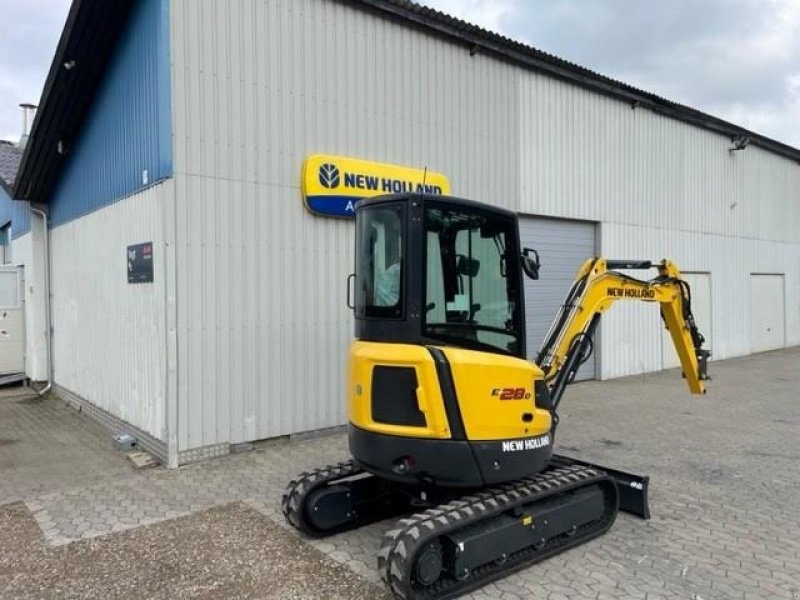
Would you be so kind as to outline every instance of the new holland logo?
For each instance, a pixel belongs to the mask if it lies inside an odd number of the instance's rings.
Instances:
[[[319,181],[322,186],[329,189],[338,187],[340,182],[340,173],[338,168],[333,163],[325,163],[320,166],[319,173]]]
[[[326,154],[311,154],[303,163],[301,179],[301,191],[306,206],[313,213],[322,215],[353,218],[355,214],[355,205],[361,200],[387,194],[414,193],[430,195],[447,196],[450,192],[449,180],[442,174],[425,168],[408,167]]]

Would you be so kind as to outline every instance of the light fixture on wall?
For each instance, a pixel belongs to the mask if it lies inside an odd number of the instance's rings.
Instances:
[[[731,142],[733,146],[729,148],[729,152],[739,151],[744,149],[750,144],[751,140],[749,137],[741,135],[742,136],[735,136],[731,137]]]
[[[58,154],[62,156],[66,156],[68,152],[68,145],[66,141],[62,139],[58,140],[56,149]]]
[[[63,65],[64,69],[68,71],[74,69],[76,65],[76,61],[74,60],[68,60],[63,63]]]

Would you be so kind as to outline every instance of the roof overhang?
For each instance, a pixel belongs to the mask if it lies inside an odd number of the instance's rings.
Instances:
[[[31,132],[14,186],[14,197],[32,201],[47,202],[66,162],[72,145],[78,136],[105,74],[107,65],[127,21],[135,0],[73,0],[45,85]]]

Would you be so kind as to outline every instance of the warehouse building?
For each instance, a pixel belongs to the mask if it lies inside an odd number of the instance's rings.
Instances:
[[[51,307],[45,308],[41,292],[26,305],[26,319],[36,319],[27,349],[36,380],[52,380],[57,394],[113,426],[131,427],[145,445],[171,465],[228,452],[233,445],[345,423],[344,374],[353,316],[346,304],[346,278],[353,268],[353,225],[348,201],[406,184],[504,206],[520,214],[523,243],[541,251],[542,280],[526,284],[530,352],[534,352],[581,260],[594,254],[630,259],[674,258],[693,286],[695,312],[717,360],[800,343],[800,151],[699,111],[672,102],[405,0],[242,0],[208,3],[179,0],[74,1],[57,50],[14,188],[15,197],[47,212],[31,214],[28,231],[13,240],[15,261],[50,286]],[[676,366],[654,307],[635,303],[615,307],[603,320],[594,360],[586,364],[581,376],[604,379]],[[52,360],[47,361],[47,321],[52,318]]]

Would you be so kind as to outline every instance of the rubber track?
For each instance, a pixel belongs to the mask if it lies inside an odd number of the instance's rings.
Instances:
[[[511,556],[501,565],[492,563],[474,570],[466,580],[444,579],[426,589],[415,589],[411,577],[414,561],[418,552],[431,540],[457,529],[497,516],[516,507],[541,500],[553,494],[606,481],[616,491],[614,482],[602,471],[580,466],[569,466],[543,472],[536,476],[479,492],[399,520],[396,528],[387,532],[384,536],[378,556],[378,568],[382,579],[396,596],[409,600],[451,598],[481,586],[495,579],[599,535],[607,530],[614,521],[617,511],[616,500],[606,511],[599,523],[585,526],[573,537],[555,538],[539,550],[524,549]]]
[[[356,465],[353,460],[347,461],[301,473],[297,478],[290,481],[287,486],[281,500],[281,510],[287,522],[295,528],[312,537],[319,537],[333,533],[326,530],[320,530],[307,523],[304,513],[305,500],[311,492],[336,480],[360,474],[365,471]],[[357,527],[359,522],[355,521],[352,526]]]

